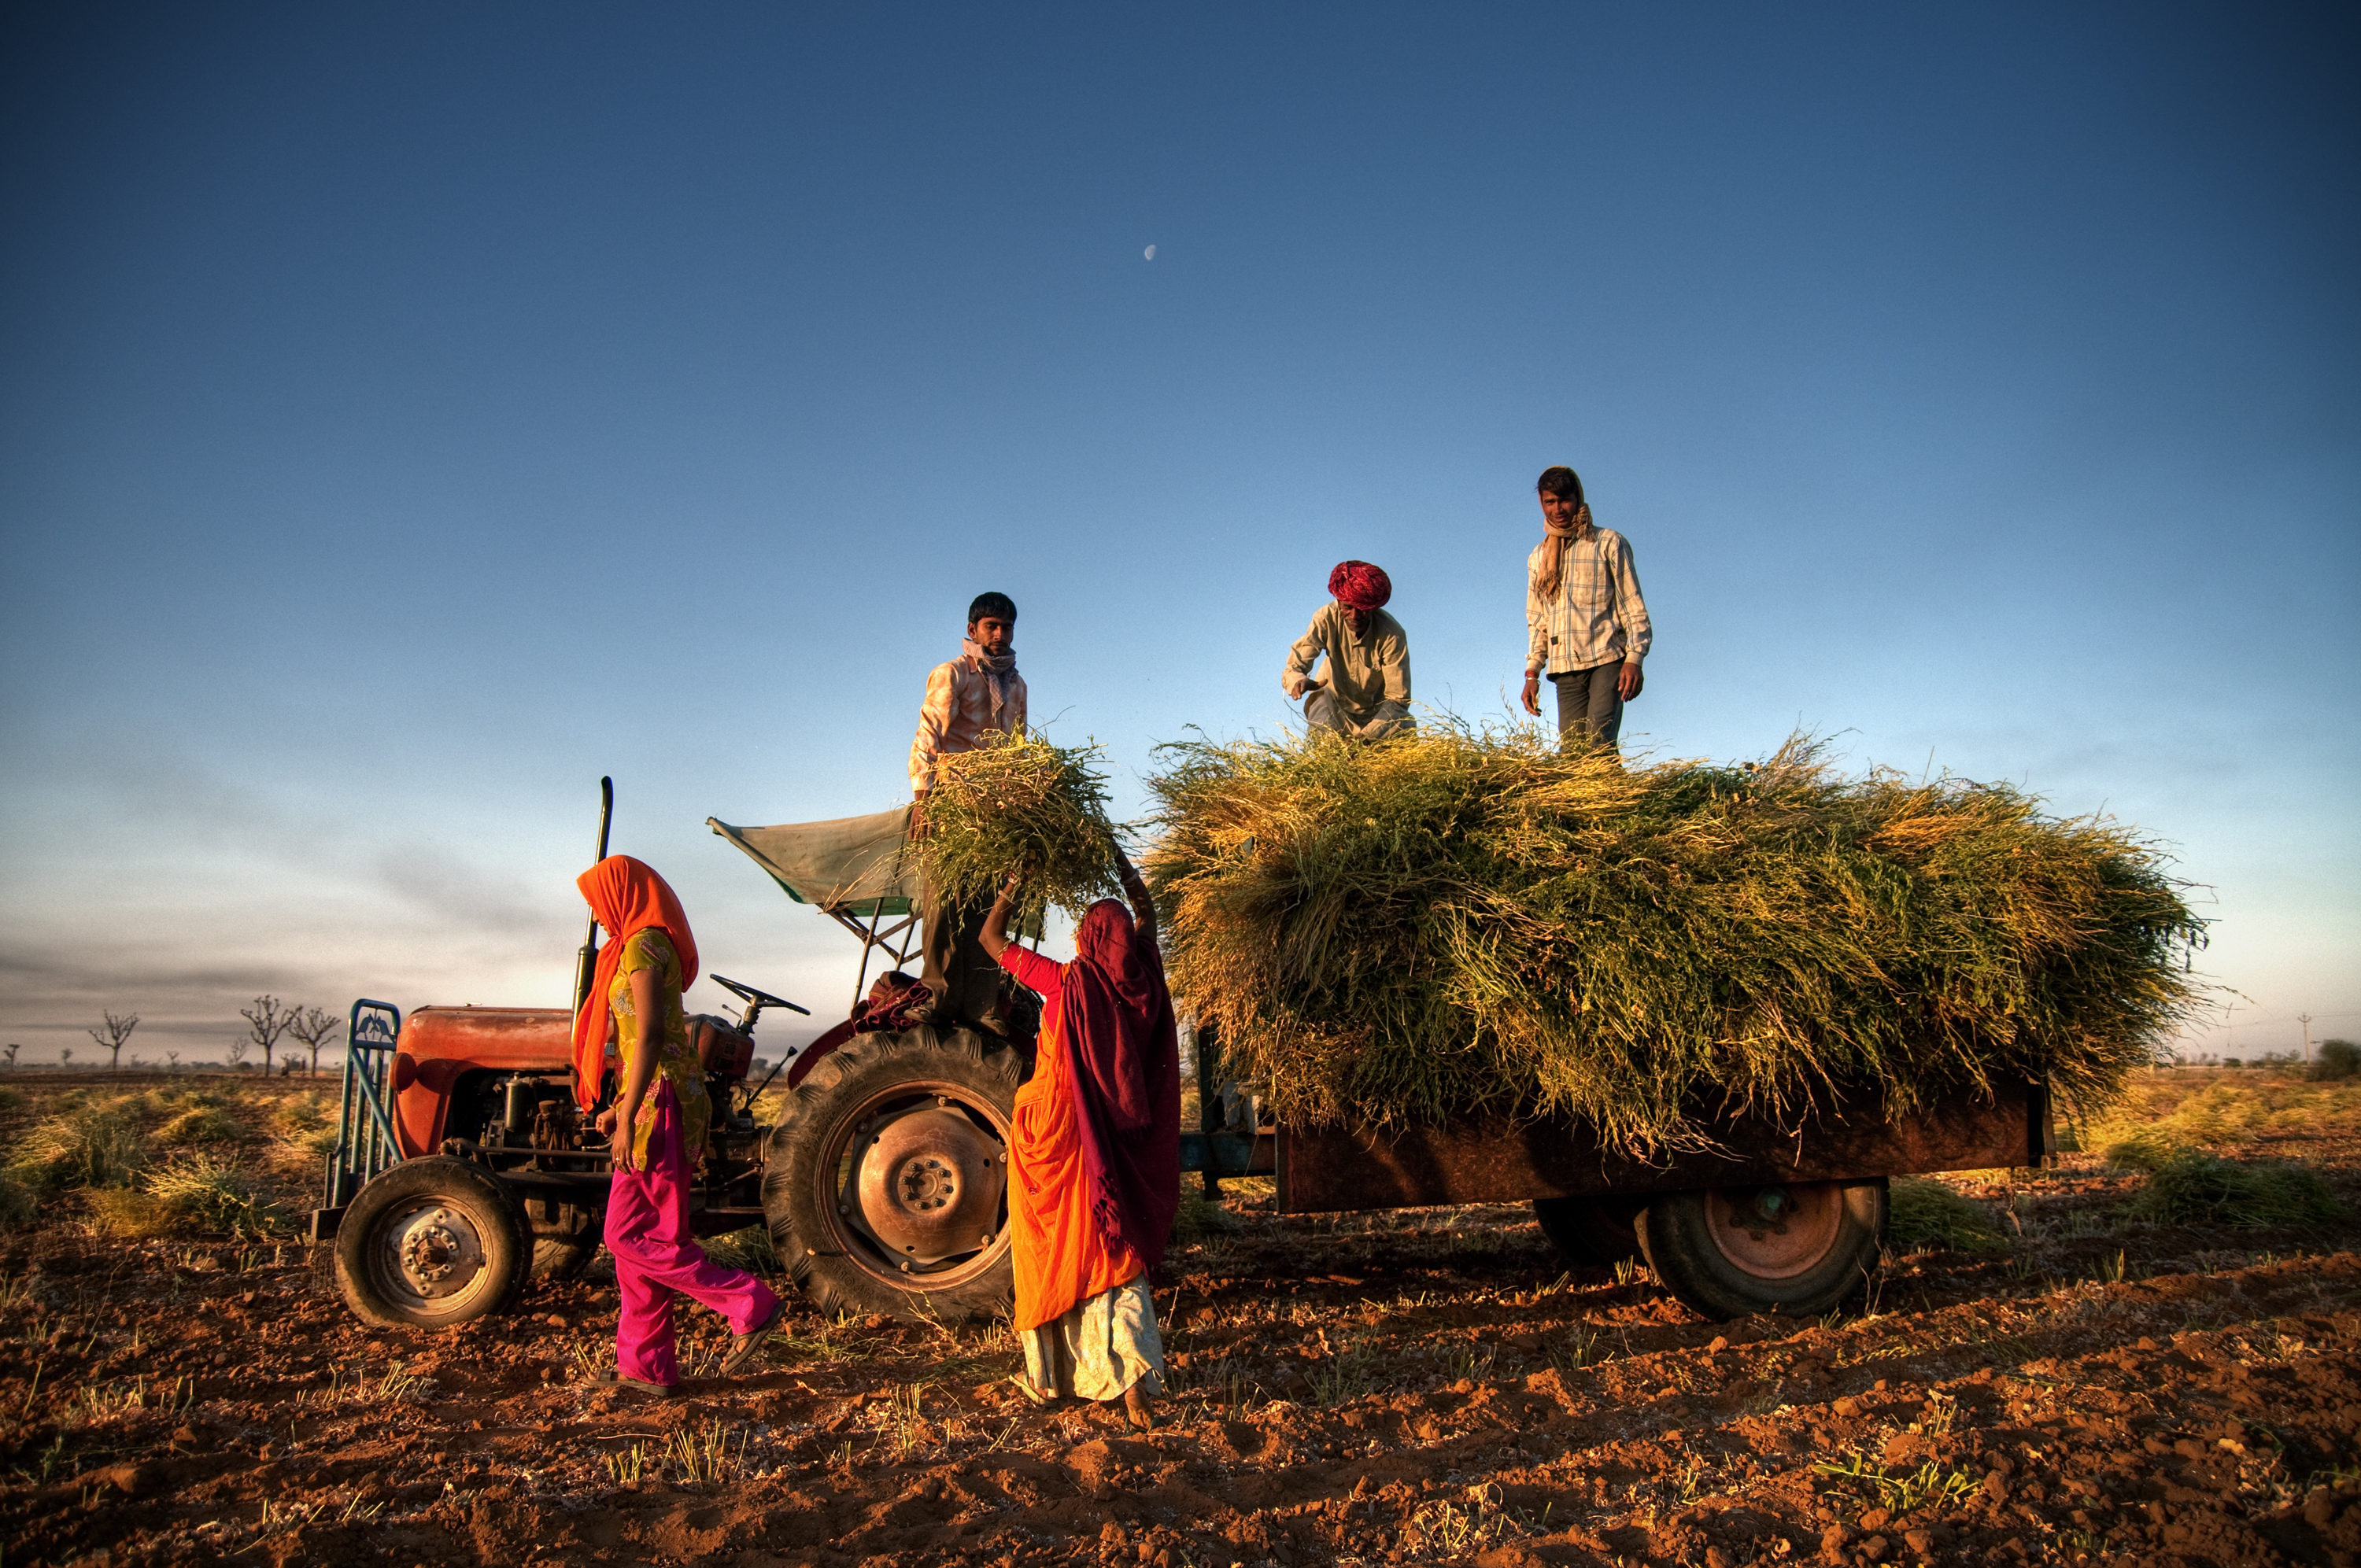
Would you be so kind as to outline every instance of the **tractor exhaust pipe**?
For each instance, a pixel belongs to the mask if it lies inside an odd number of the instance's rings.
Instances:
[[[594,981],[597,955],[598,923],[594,915],[589,920],[584,942],[578,951],[572,1010],[577,1018],[588,1002]],[[596,860],[601,861],[608,856],[613,799],[613,787],[610,776],[601,776],[601,806]]]

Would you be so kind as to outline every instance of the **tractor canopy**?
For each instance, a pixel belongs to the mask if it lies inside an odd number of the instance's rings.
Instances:
[[[905,865],[901,851],[906,838],[910,807],[906,806],[886,812],[814,823],[764,827],[735,827],[709,817],[708,825],[761,865],[793,899],[837,915],[871,919],[911,914],[920,893],[917,867]]]

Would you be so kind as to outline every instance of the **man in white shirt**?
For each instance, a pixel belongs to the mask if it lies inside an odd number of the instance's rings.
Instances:
[[[1012,648],[1016,609],[1005,594],[987,592],[972,602],[961,654],[931,671],[909,759],[909,775],[914,797],[909,831],[914,838],[925,833],[925,811],[940,757],[975,750],[995,732],[1022,737],[1026,729],[1028,692]],[[946,1029],[961,1024],[1003,1034],[1008,1026],[999,966],[979,942],[990,900],[960,903],[942,897],[930,886],[924,890],[923,981],[930,994],[923,1014],[926,1021]]]
[[[1528,657],[1521,700],[1527,713],[1539,717],[1538,683],[1546,672],[1556,687],[1561,741],[1613,746],[1618,740],[1623,705],[1639,696],[1643,685],[1642,662],[1652,644],[1652,629],[1629,544],[1620,533],[1594,525],[1577,474],[1566,466],[1547,467],[1536,483],[1546,534],[1528,557]]]

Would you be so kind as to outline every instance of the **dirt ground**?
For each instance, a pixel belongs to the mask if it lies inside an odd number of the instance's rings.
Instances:
[[[519,1314],[441,1334],[369,1330],[354,1321],[285,1233],[308,1194],[289,1158],[236,1238],[136,1237],[71,1190],[0,1233],[0,1562],[20,1563],[668,1563],[1213,1565],[1865,1563],[2354,1563],[2361,1552],[2361,1121],[2346,1100],[2257,1112],[2247,1074],[2158,1074],[2150,1114],[2210,1095],[2213,1139],[2228,1153],[2308,1161],[2347,1203],[2344,1218],[2261,1230],[2143,1221],[2132,1210],[2145,1176],[2077,1154],[2049,1174],[1987,1172],[1948,1183],[1997,1235],[1956,1250],[1896,1248],[1875,1291],[1826,1321],[1702,1321],[1635,1269],[1566,1268],[1523,1209],[1493,1207],[1281,1220],[1257,1184],[1233,1183],[1221,1211],[1196,1210],[1157,1295],[1173,1372],[1161,1430],[1138,1438],[1099,1408],[1036,1409],[1009,1380],[1019,1361],[1004,1325],[937,1329],[797,1313],[756,1376],[691,1379],[686,1398],[655,1407],[590,1388],[587,1376],[611,1359],[612,1271],[530,1293]],[[123,1093],[136,1081],[18,1075],[0,1141],[16,1141],[59,1098]],[[224,1098],[253,1152],[308,1085],[245,1081]],[[692,1372],[717,1361],[723,1331],[702,1314],[685,1320]]]

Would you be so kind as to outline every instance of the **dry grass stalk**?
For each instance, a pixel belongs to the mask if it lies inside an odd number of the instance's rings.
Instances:
[[[1284,1121],[1403,1124],[1470,1109],[1572,1113],[1639,1153],[1698,1143],[1711,1117],[1750,1108],[1795,1123],[1832,1086],[1882,1088],[1899,1106],[2010,1075],[2039,1076],[2086,1106],[2106,1102],[2171,1033],[2195,996],[2183,959],[2203,934],[2149,842],[2107,819],[2057,820],[2008,785],[1839,775],[1800,737],[1760,766],[1629,762],[1609,751],[1562,752],[1537,730],[1436,727],[1375,746],[1309,738],[1168,746],[1148,872],[1166,913],[1168,967],[1181,1003],[1217,1025],[1232,1069],[1261,1083]]]
[[[907,850],[931,884],[962,899],[992,896],[1013,872],[1025,871],[1025,893],[1031,913],[1050,903],[1079,916],[1093,900],[1120,894],[1114,867],[1115,842],[1097,745],[1062,749],[1037,735],[999,738],[981,749],[943,758],[925,810],[926,831]]]

